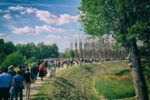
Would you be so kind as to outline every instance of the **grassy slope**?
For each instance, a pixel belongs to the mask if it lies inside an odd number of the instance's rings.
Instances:
[[[120,70],[129,69],[129,67],[127,65],[127,61],[123,61],[121,62],[108,62],[101,64],[93,64],[85,65],[80,67],[78,66],[63,70],[63,71],[58,72],[55,78],[51,78],[46,81],[40,89],[39,93],[36,95],[35,96],[35,100],[99,100],[100,97],[99,96],[98,91],[97,93],[95,88],[94,90],[94,80],[98,73],[109,73],[113,71],[111,70]]]
[[[83,67],[76,66],[78,67],[73,67],[66,70],[60,71],[62,72],[57,73],[57,76],[55,78],[51,78],[45,82],[43,86],[41,88],[39,94],[37,94],[35,100],[54,100],[96,100],[95,93],[93,88],[94,84],[93,83],[93,79],[92,75],[93,73],[91,68],[87,66],[81,66]]]

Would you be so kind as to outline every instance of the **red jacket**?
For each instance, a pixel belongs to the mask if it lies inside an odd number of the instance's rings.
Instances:
[[[40,65],[39,70],[45,70],[45,66],[41,66]]]

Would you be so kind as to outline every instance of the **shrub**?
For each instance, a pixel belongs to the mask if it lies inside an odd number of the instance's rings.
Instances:
[[[9,67],[7,66],[12,65],[17,66],[19,63],[20,65],[25,63],[23,62],[25,61],[23,56],[21,56],[23,55],[17,52],[15,52],[7,56],[3,63],[2,64],[3,67]]]
[[[36,57],[32,57],[29,59],[25,61],[29,64],[30,63],[36,62],[37,58]]]

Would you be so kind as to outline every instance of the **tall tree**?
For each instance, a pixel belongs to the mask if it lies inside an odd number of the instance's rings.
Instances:
[[[9,67],[10,65],[14,65],[16,67],[19,63],[20,65],[24,64],[25,59],[24,58],[20,53],[16,52],[13,53],[7,56],[5,60],[3,62],[2,66],[5,67]]]
[[[4,51],[6,55],[8,55],[16,51],[16,49],[15,45],[11,42],[6,42],[5,45],[5,51]]]
[[[116,40],[118,44],[119,43],[123,46],[125,46],[129,51],[130,58],[129,61],[131,64],[131,68],[133,79],[136,95],[136,99],[139,100],[148,100],[148,96],[146,83],[144,77],[142,70],[141,63],[137,47],[137,41],[141,41],[149,45],[150,41],[150,33],[149,35],[150,29],[150,0],[82,0],[81,5],[82,6],[78,8],[81,10],[79,22],[80,21],[82,25],[82,28],[86,34],[97,36],[101,38],[106,34],[112,35]]]

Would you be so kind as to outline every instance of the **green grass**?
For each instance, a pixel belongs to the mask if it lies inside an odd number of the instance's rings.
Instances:
[[[93,73],[91,68],[88,66],[81,66],[83,67],[76,66],[78,67],[74,67],[58,72],[55,78],[51,78],[46,81],[40,89],[39,93],[37,94],[33,100],[98,100],[98,97],[97,97],[93,87],[94,83],[93,76],[92,78]]]
[[[125,69],[123,70],[113,70],[113,71],[109,73],[105,73],[105,74],[110,75],[127,75],[131,73],[131,70],[129,69]]]
[[[113,100],[119,98],[127,98],[123,100],[134,100],[134,98],[133,96],[135,95],[133,87],[133,84],[131,79],[123,79],[119,80],[115,78],[111,77],[101,77],[97,75],[102,74],[106,74],[123,75],[130,74],[130,71],[128,65],[128,61],[117,61],[113,62],[106,62],[98,64],[90,64],[82,66],[70,67],[72,68],[65,69],[57,73],[55,78],[50,78],[45,82],[43,84],[40,88],[38,94],[35,95],[33,100],[99,100],[102,95],[110,100],[113,99]]]
[[[100,95],[104,95],[104,97],[109,99],[110,100],[122,98],[132,97],[135,96],[135,92],[134,91],[132,79],[125,78],[123,79],[119,79],[112,77],[101,77],[97,76],[95,80],[95,87],[97,91],[98,91]]]

